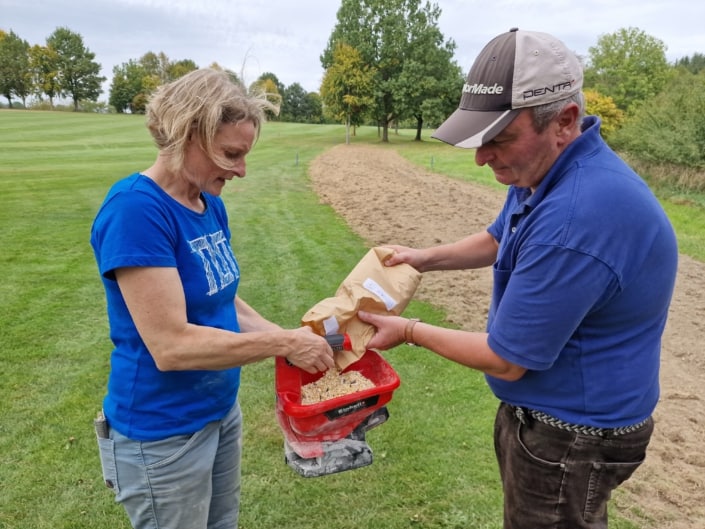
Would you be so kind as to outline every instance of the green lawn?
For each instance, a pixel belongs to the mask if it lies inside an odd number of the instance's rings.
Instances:
[[[149,165],[156,153],[140,116],[0,111],[0,180],[3,202],[0,212],[0,347],[0,529],[117,529],[130,527],[124,514],[102,483],[92,422],[104,394],[110,350],[103,292],[88,241],[91,220],[111,182]],[[419,349],[404,346],[385,354],[403,381],[389,405],[390,421],[367,434],[376,459],[370,467],[321,478],[302,479],[283,463],[282,435],[274,417],[273,361],[244,367],[241,398],[246,421],[241,527],[246,529],[443,528],[501,528],[501,494],[492,447],[492,425],[496,404],[481,376]],[[265,126],[261,139],[248,159],[248,178],[228,184],[223,196],[231,217],[233,244],[242,268],[241,295],[267,317],[291,328],[309,308],[331,294],[368,249],[334,212],[311,192],[306,173],[307,163],[320,152],[345,140],[344,127],[271,123]],[[414,142],[411,131],[392,137],[392,146],[413,161],[458,178],[472,177],[493,186],[491,175],[474,167],[472,157],[432,141]],[[413,301],[409,311],[434,324],[444,322],[441,310]],[[362,129],[352,141],[377,143],[376,128]],[[612,528],[634,528],[614,512]],[[703,250],[702,235],[690,245]]]

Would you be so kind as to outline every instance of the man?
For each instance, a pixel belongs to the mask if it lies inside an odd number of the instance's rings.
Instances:
[[[469,72],[458,109],[436,130],[435,138],[462,148],[474,148],[476,163],[491,167],[497,180],[509,187],[504,207],[487,230],[449,244],[419,250],[394,245],[395,254],[386,264],[409,263],[421,272],[493,266],[494,285],[486,332],[469,332],[447,329],[399,317],[360,313],[359,318],[378,328],[368,347],[384,350],[404,342],[417,344],[453,361],[484,372],[490,388],[500,401],[495,427],[495,444],[504,493],[504,529],[577,528],[607,528],[607,504],[612,490],[629,477],[642,462],[653,430],[652,414],[659,396],[658,382],[661,341],[676,276],[678,246],[668,218],[647,186],[601,139],[599,118],[583,117],[582,68],[576,56],[552,35],[513,29],[493,39],[481,52]]]

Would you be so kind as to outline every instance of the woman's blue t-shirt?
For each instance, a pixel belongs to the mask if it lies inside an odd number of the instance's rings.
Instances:
[[[240,332],[234,302],[240,276],[239,268],[231,248],[227,215],[221,198],[202,193],[206,206],[204,213],[194,212],[176,201],[145,175],[134,174],[114,184],[92,223],[91,241],[106,293],[111,338],[113,345],[107,395],[104,400],[104,412],[111,426],[133,440],[149,441],[198,431],[209,422],[223,418],[235,403],[240,382],[240,368],[220,370],[160,371],[137,331],[115,279],[114,270],[123,267],[176,267],[183,285],[188,321],[193,324]]]

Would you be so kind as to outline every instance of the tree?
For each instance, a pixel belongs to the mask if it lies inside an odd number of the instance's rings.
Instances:
[[[282,121],[304,123],[308,121],[307,97],[307,93],[299,83],[294,83],[283,90],[282,97],[282,107],[280,117]]]
[[[374,68],[364,64],[359,52],[354,48],[344,43],[338,43],[333,55],[333,61],[327,69],[323,79],[320,91],[325,113],[337,121],[342,121],[346,126],[346,144],[350,143],[350,126],[361,124],[363,116],[374,104],[373,81],[376,72]]]
[[[617,107],[611,97],[601,95],[596,90],[586,89],[584,91],[586,111],[587,115],[596,115],[600,117],[601,121],[600,132],[607,140],[616,132],[625,120],[624,112]]]
[[[79,104],[80,100],[96,101],[102,92],[101,85],[107,78],[99,76],[100,64],[94,62],[95,54],[89,51],[84,45],[82,37],[66,28],[59,27],[47,38],[47,46],[55,51],[58,55],[59,73],[59,82],[62,94],[72,97],[75,112],[79,110]]]
[[[324,123],[323,106],[320,94],[316,92],[308,92],[306,95],[305,105],[306,111],[306,123],[319,124]]]
[[[662,41],[648,35],[637,28],[623,28],[614,33],[600,36],[596,46],[589,48],[589,64],[585,71],[585,86],[612,98],[620,110],[629,111],[637,104],[658,94],[667,82],[671,69],[665,57],[666,47]]]
[[[657,95],[640,105],[615,135],[614,146],[632,154],[642,161],[694,168],[701,170],[705,169],[705,93],[705,71],[693,74],[684,68],[678,68],[666,88]],[[705,188],[701,180],[700,189]]]
[[[45,94],[49,100],[50,108],[54,108],[54,98],[59,96],[61,91],[59,80],[59,66],[58,55],[55,50],[45,46],[35,45],[29,49],[30,68],[33,86],[36,94],[40,97]]]
[[[404,65],[409,61],[421,61],[420,49],[426,45],[435,46],[440,42],[434,39],[433,28],[437,28],[437,21],[440,11],[437,6],[428,1],[422,6],[421,0],[343,0],[337,15],[337,23],[329,39],[328,44],[321,57],[322,66],[326,71],[333,63],[333,54],[338,44],[347,44],[359,52],[363,64],[374,70],[374,104],[373,111],[375,118],[382,128],[382,141],[388,141],[388,126],[394,121],[402,118],[411,112],[404,100],[410,102],[410,98],[399,90],[401,77],[404,84],[422,82],[418,75],[425,76],[428,70],[417,65]],[[445,49],[452,49],[454,45],[448,42]]]
[[[139,104],[140,99],[139,95],[144,93],[145,89],[144,85],[144,81],[147,74],[143,65],[133,59],[126,63],[113,67],[113,76],[110,89],[109,98],[109,104],[114,107],[118,113],[123,113],[127,111],[134,113],[139,113],[140,109]]]
[[[408,54],[397,82],[396,92],[399,96],[402,117],[411,116],[416,122],[416,141],[421,141],[421,134],[425,119],[438,125],[456,108],[464,81],[462,72],[453,59],[456,44],[451,40],[444,43],[442,35],[435,22],[440,15],[440,8],[431,6],[425,11],[418,11],[409,15],[415,19],[410,24],[418,28],[417,38],[409,42]],[[427,17],[431,17],[431,24]]]
[[[181,77],[194,70],[198,69],[197,64],[193,60],[187,59],[183,59],[170,64],[168,72],[169,76],[169,80],[175,80]]]
[[[119,113],[127,111],[133,113],[144,113],[149,97],[158,86],[179,78],[189,72],[199,68],[192,60],[171,61],[164,52],[156,53],[150,51],[146,53],[137,61],[131,60],[113,68],[113,79],[111,83],[109,102]]]
[[[156,54],[152,52],[147,52],[139,61],[145,70],[146,74],[154,78],[153,83],[156,86],[162,85],[177,79],[199,68],[193,60],[187,59],[176,61],[171,61],[163,51]]]
[[[21,99],[24,103],[31,90],[31,84],[29,74],[29,44],[12,31],[8,33],[1,32],[0,37],[0,93],[7,98],[9,107],[12,108],[12,99],[13,95]]]
[[[285,87],[274,73],[270,72],[265,72],[259,76],[257,82],[261,83],[265,83],[272,92],[280,95],[284,93]]]
[[[166,54],[163,52],[156,53],[149,51],[142,56],[139,60],[139,64],[143,70],[143,74],[152,76],[156,78],[158,85],[167,83],[171,80],[170,71],[170,61]]]
[[[696,53],[691,57],[685,57],[680,59],[676,61],[675,65],[684,67],[693,74],[697,74],[701,71],[705,70],[705,54],[700,53]]]
[[[252,83],[249,88],[249,92],[259,92],[264,94],[268,100],[278,107],[281,107],[283,86],[272,72],[266,72],[261,75],[258,80]],[[268,119],[274,119],[277,117],[277,113],[270,110],[265,111]]]

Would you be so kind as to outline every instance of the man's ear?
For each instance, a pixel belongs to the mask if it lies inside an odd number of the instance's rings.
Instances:
[[[558,116],[558,126],[562,129],[566,129],[570,130],[578,126],[578,115],[579,111],[577,103],[568,103],[563,109]]]
[[[558,135],[572,140],[576,132],[580,130],[578,117],[579,115],[579,106],[575,103],[568,103],[561,111],[556,120],[558,127]]]

